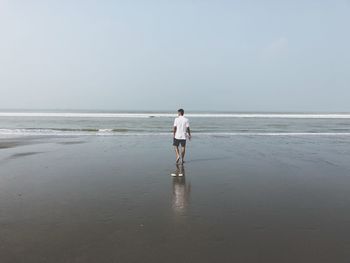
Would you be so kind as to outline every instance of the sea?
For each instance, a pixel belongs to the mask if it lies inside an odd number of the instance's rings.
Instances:
[[[11,136],[38,136],[43,135],[66,136],[165,136],[171,135],[174,118],[177,116],[176,112],[153,112],[141,111],[137,112],[103,111],[18,111],[2,110],[0,114],[0,136],[4,137]],[[350,136],[350,113],[296,113],[246,112],[188,112],[185,116],[189,119],[192,135],[204,137],[217,136]]]

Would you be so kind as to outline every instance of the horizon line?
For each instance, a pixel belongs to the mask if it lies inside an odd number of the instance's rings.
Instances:
[[[157,110],[143,109],[137,109],[133,110],[127,109],[86,109],[82,108],[78,109],[68,108],[65,109],[61,108],[15,108],[0,108],[0,112],[20,112],[20,111],[37,113],[35,112],[43,112],[47,111],[48,113],[63,112],[69,113],[70,112],[89,112],[96,113],[94,112],[109,113],[172,113],[176,113],[178,109],[171,110],[161,109]],[[328,114],[349,114],[350,110],[348,111],[336,111],[332,110],[328,111],[324,110],[285,110],[287,111],[279,110],[225,110],[221,109],[213,110],[207,109],[209,110],[197,109],[185,109],[185,113],[191,112],[192,113],[253,113],[262,113],[260,114],[269,113],[276,114],[280,113],[301,114],[315,114],[319,113]]]

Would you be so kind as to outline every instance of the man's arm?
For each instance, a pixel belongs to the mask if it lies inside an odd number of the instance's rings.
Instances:
[[[187,119],[186,125],[186,129],[188,136],[189,139],[191,139],[191,134],[189,122]]]
[[[175,139],[175,135],[177,130],[177,118],[175,118],[173,126],[173,136]]]
[[[189,138],[190,140],[191,138],[191,132],[189,127],[187,127],[187,131]]]

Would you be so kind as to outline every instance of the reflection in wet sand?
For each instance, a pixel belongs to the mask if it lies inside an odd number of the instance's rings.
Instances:
[[[188,206],[191,189],[191,184],[186,184],[185,171],[184,165],[176,164],[176,169],[175,173],[177,176],[173,178],[173,186],[172,205],[173,209],[176,214],[183,214]]]

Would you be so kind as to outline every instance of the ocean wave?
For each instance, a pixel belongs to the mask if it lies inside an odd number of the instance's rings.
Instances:
[[[162,117],[167,118],[176,117],[176,114],[170,113],[82,113],[56,112],[0,112],[0,117],[46,117],[69,118],[150,118],[155,117],[159,118]],[[298,119],[350,119],[350,113],[328,113],[320,114],[298,113],[218,113],[191,113],[185,115],[189,117],[208,118],[284,118],[289,119],[293,118]]]
[[[172,132],[152,132],[146,131],[142,132],[136,131],[130,131],[126,129],[45,129],[30,128],[26,129],[0,129],[0,135],[27,136],[38,136],[42,135],[63,136],[172,136]],[[350,132],[195,132],[191,134],[195,137],[212,136],[214,137],[227,136],[350,136]]]

